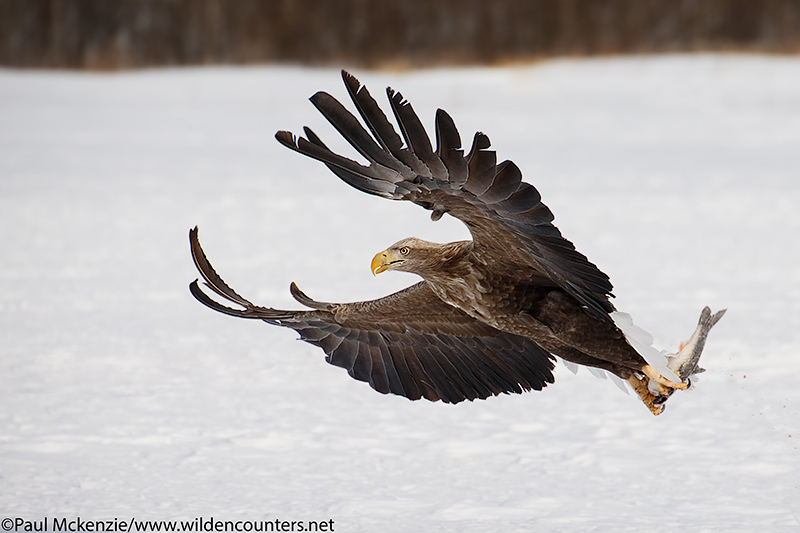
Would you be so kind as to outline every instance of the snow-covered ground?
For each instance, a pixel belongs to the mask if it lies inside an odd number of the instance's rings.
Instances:
[[[103,75],[0,70],[0,517],[110,519],[333,520],[334,531],[796,531],[800,525],[800,148],[800,59],[712,55],[557,61],[511,68],[356,73],[382,103],[383,86],[392,85],[409,98],[429,129],[437,106],[449,110],[467,143],[476,129],[488,133],[501,159],[513,159],[542,194],[563,233],[612,278],[618,306],[655,335],[658,347],[672,349],[692,332],[703,305],[729,312],[711,333],[702,363],[708,370],[693,391],[674,395],[660,418],[609,382],[558,365],[555,384],[544,391],[451,406],[380,395],[323,361],[323,353],[287,330],[219,315],[194,302],[186,287],[196,276],[188,250],[187,230],[198,223],[201,241],[216,269],[239,293],[260,304],[296,308],[287,291],[291,280],[317,300],[338,301],[378,297],[415,281],[405,274],[370,275],[371,255],[407,235],[441,242],[468,237],[465,229],[449,216],[434,224],[419,207],[367,196],[341,183],[324,166],[287,151],[272,138],[276,130],[310,125],[334,148],[344,144],[306,99],[318,89],[346,97],[337,70],[288,68],[191,69]]]

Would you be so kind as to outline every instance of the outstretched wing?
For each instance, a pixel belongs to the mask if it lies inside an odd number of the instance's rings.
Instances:
[[[552,223],[554,217],[533,186],[521,181],[521,172],[511,160],[498,163],[487,136],[476,132],[470,153],[464,155],[459,134],[450,116],[440,108],[436,114],[436,151],[411,105],[399,93],[387,88],[387,94],[402,135],[402,139],[364,86],[354,77],[343,71],[343,79],[350,95],[369,132],[359,123],[358,119],[329,94],[319,91],[310,100],[338,131],[370,164],[365,166],[330,151],[314,132],[304,127],[307,140],[282,130],[275,135],[279,142],[298,152],[323,162],[342,180],[364,192],[395,200],[408,200],[432,211],[434,221],[447,212],[464,222],[472,234],[475,252],[487,264],[508,270],[517,269],[530,271],[534,280],[559,286],[604,320],[612,321],[607,313],[615,310],[609,300],[612,288],[609,278],[576,249]]]
[[[521,393],[532,389],[539,390],[552,381],[553,357],[526,338],[500,332],[473,319],[461,311],[439,300],[424,281],[378,300],[341,304],[316,302],[305,295],[292,283],[291,290],[293,297],[313,310],[289,311],[256,306],[233,291],[213,269],[200,246],[197,227],[190,231],[190,246],[195,263],[208,288],[229,302],[238,305],[241,309],[228,307],[214,300],[201,290],[197,280],[191,283],[190,292],[202,303],[219,312],[242,318],[260,319],[272,324],[291,328],[299,333],[301,339],[322,348],[329,363],[346,369],[353,378],[367,382],[378,392],[398,394],[413,400],[422,398],[449,403],[485,398],[502,393]]]

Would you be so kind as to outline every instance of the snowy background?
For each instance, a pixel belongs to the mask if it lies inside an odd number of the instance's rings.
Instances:
[[[418,206],[367,196],[343,184],[322,165],[286,150],[272,138],[276,130],[310,126],[336,149],[344,143],[306,99],[318,89],[346,98],[337,70],[288,68],[189,69],[111,74],[0,71],[0,518],[179,519],[334,520],[335,531],[754,531],[796,531],[800,526],[800,251],[800,58],[707,55],[559,61],[509,68],[356,73],[383,105],[383,88],[389,84],[409,98],[429,129],[437,106],[449,110],[467,143],[476,129],[488,133],[500,159],[513,159],[542,194],[564,235],[613,279],[617,306],[655,336],[658,347],[673,349],[691,334],[703,305],[729,312],[710,335],[702,363],[708,369],[693,391],[674,395],[662,416],[654,418],[638,400],[582,370],[575,376],[559,363],[555,385],[538,392],[450,406],[381,395],[323,361],[323,354],[288,330],[216,314],[192,300],[186,285],[197,277],[188,251],[188,229],[198,223],[201,242],[216,269],[234,289],[258,304],[296,308],[287,291],[291,280],[318,300],[349,301],[377,297],[415,282],[413,276],[393,273],[372,278],[368,266],[373,254],[407,235],[441,242],[468,237],[465,229],[451,217],[433,224]]]

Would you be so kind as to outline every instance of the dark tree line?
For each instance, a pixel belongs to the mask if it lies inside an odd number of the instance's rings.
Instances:
[[[791,53],[800,52],[800,0],[0,0],[0,64],[7,66],[110,69],[176,65],[282,62],[371,66],[494,63],[563,55],[585,55],[695,51],[740,51]]]

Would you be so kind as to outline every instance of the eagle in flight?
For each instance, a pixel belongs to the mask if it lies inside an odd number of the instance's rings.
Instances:
[[[320,161],[346,183],[366,193],[389,199],[410,201],[432,212],[434,222],[446,213],[464,222],[473,240],[439,244],[411,237],[397,242],[375,256],[371,266],[374,274],[395,270],[418,274],[423,281],[377,300],[348,303],[326,303],[313,300],[292,283],[291,295],[310,310],[282,310],[254,305],[231,289],[213,269],[199,243],[197,227],[189,231],[192,257],[208,289],[237,307],[228,307],[211,298],[194,280],[189,289],[196,299],[217,312],[295,329],[302,340],[323,348],[328,363],[345,368],[353,378],[366,382],[378,392],[451,403],[485,398],[502,393],[521,393],[553,383],[554,354],[571,363],[604,370],[627,382],[653,414],[660,414],[672,392],[688,388],[690,376],[703,370],[697,366],[708,332],[725,311],[713,314],[705,307],[690,341],[671,357],[652,348],[652,337],[631,323],[629,316],[615,311],[609,278],[574,247],[552,223],[555,218],[534,187],[522,181],[521,170],[511,161],[498,162],[487,135],[476,132],[470,151],[465,155],[455,123],[441,108],[435,116],[435,148],[409,102],[389,87],[386,93],[400,136],[367,90],[354,76],[341,72],[347,91],[366,127],[337,100],[323,91],[309,99],[338,132],[370,163],[366,166],[330,151],[315,133],[304,127],[306,139],[281,130],[275,138],[288,148]]]

